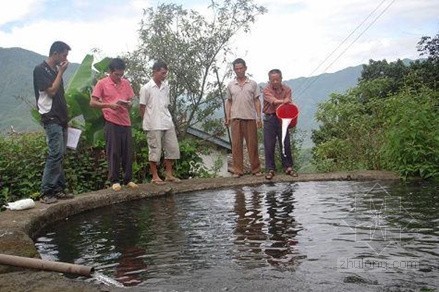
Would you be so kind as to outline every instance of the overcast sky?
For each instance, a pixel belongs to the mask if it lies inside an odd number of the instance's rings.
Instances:
[[[242,57],[247,61],[248,71],[258,83],[266,81],[268,69],[279,68],[284,72],[284,79],[315,76],[327,72],[332,72],[351,66],[368,63],[369,59],[394,61],[398,59],[420,57],[415,46],[422,36],[433,36],[439,33],[439,1],[434,0],[274,0],[254,0],[257,4],[265,6],[269,12],[258,18],[249,34],[242,33],[232,45],[237,48],[234,57]],[[100,57],[113,57],[135,49],[137,45],[139,23],[142,17],[142,8],[156,7],[158,3],[174,3],[201,11],[206,8],[209,1],[191,0],[158,1],[152,0],[18,0],[8,2],[8,7],[0,9],[0,48],[19,47],[47,56],[51,43],[56,40],[66,41],[72,48],[69,57],[69,61],[80,63],[86,54],[97,48],[101,51]]]

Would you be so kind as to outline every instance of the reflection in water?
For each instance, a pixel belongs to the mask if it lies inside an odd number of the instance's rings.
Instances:
[[[258,191],[246,192],[240,190],[236,191],[235,211],[238,216],[234,233],[237,250],[235,256],[239,263],[244,264],[247,268],[254,267],[263,267],[267,263],[271,265],[293,269],[297,258],[297,253],[294,248],[297,242],[294,238],[298,231],[298,225],[295,220],[293,215],[294,203],[292,186],[289,186],[280,192],[270,191],[263,193]]]
[[[155,288],[163,291],[200,290],[222,290],[251,291],[257,289],[262,291],[352,291],[388,291],[429,289],[439,286],[439,208],[438,187],[434,185],[409,185],[353,181],[347,182],[314,182],[291,184],[285,183],[200,192],[155,198],[115,205],[82,213],[50,226],[35,242],[43,259],[56,260],[91,266],[99,273],[138,290],[148,291]]]
[[[304,231],[297,235],[301,252],[306,254],[308,260],[301,263],[299,272],[312,272],[319,277],[308,277],[309,284],[332,289],[339,283],[356,285],[360,283],[373,287],[373,291],[398,291],[402,290],[411,291],[439,286],[438,266],[439,258],[439,233],[433,229],[424,229],[425,226],[431,226],[431,222],[439,222],[437,191],[434,185],[421,190],[419,186],[369,182],[325,182],[305,186],[297,197],[295,217],[304,227]],[[417,226],[422,228],[413,228],[415,221]],[[425,252],[426,247],[433,253]]]

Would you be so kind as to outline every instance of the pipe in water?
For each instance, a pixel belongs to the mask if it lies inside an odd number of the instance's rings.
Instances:
[[[66,273],[71,274],[76,274],[88,277],[91,277],[91,275],[94,271],[94,268],[86,266],[68,263],[60,262],[49,261],[40,259],[23,257],[3,254],[0,254],[0,264],[6,265],[10,265],[19,267],[51,271]]]

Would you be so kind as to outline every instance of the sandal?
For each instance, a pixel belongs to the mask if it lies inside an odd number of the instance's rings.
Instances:
[[[166,182],[160,179],[151,179],[151,183],[154,184],[158,185],[162,185],[166,184]]]
[[[297,177],[298,175],[298,174],[295,170],[290,167],[288,167],[285,172],[287,176],[288,175],[289,175],[293,177]]]
[[[265,178],[268,180],[270,180],[274,177],[275,173],[273,170],[271,170],[266,174]]]
[[[260,172],[253,173],[254,176],[259,177],[263,175],[261,172]]]

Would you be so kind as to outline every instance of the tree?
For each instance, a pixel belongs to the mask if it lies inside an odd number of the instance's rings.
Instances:
[[[414,75],[424,84],[430,88],[434,90],[438,90],[439,88],[439,33],[433,38],[426,36],[422,37],[417,46],[419,52],[421,56],[427,56],[427,60],[423,61],[417,61],[412,67]]]
[[[401,60],[391,63],[370,60],[369,65],[364,66],[358,86],[343,94],[333,94],[329,100],[319,105],[316,118],[321,124],[320,128],[313,131],[312,138],[316,146],[313,150],[313,157],[318,169],[324,171],[347,170],[366,168],[371,169],[385,169],[397,171],[403,177],[417,176],[425,179],[439,176],[439,97],[437,83],[439,76],[438,59],[439,49],[438,35],[434,38],[423,37],[418,44],[419,49],[428,59],[414,61],[406,66]]]
[[[382,87],[382,91],[376,96],[382,98],[395,93],[403,86],[405,77],[409,71],[409,67],[401,60],[399,59],[395,62],[388,63],[386,60],[379,61],[369,60],[369,65],[363,65],[363,69],[360,76],[359,81],[361,83],[369,82],[373,80],[382,79],[380,80],[387,85]]]
[[[135,90],[145,83],[150,74],[151,62],[159,59],[165,61],[170,69],[169,75],[171,106],[170,110],[179,135],[184,136],[188,128],[197,125],[210,132],[221,135],[224,130],[220,118],[215,118],[215,112],[222,106],[224,83],[225,78],[230,76],[230,70],[224,70],[225,66],[228,62],[228,56],[231,51],[230,43],[232,38],[240,32],[249,32],[251,24],[255,22],[257,16],[265,13],[266,9],[262,6],[255,5],[252,0],[226,0],[221,3],[212,0],[208,7],[211,15],[206,17],[193,10],[187,10],[178,5],[172,4],[160,4],[156,9],[152,8],[145,9],[139,32],[140,43],[138,49],[127,55],[128,65],[127,74],[131,77]]]
[[[436,36],[432,38],[428,36],[423,36],[419,42],[417,47],[419,52],[421,56],[425,56],[426,55],[431,62],[435,63],[439,63],[439,34],[436,34]]]

